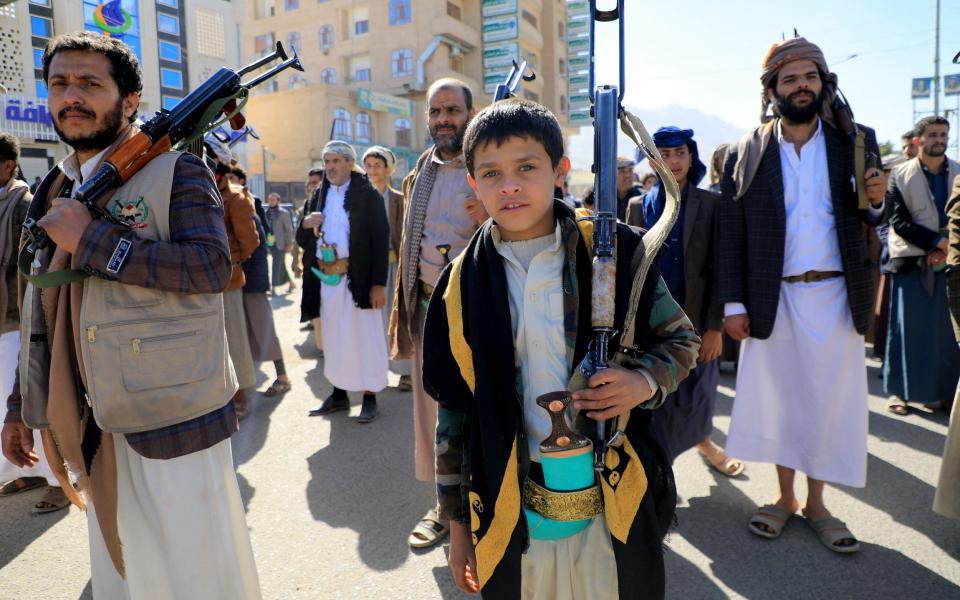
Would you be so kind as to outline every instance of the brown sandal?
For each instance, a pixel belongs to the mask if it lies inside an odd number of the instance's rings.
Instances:
[[[34,505],[33,514],[43,514],[58,511],[69,506],[70,502],[61,487],[48,486],[44,496]]]
[[[906,401],[896,396],[891,396],[888,400],[887,408],[889,412],[899,416],[906,416],[908,413],[908,405]]]
[[[13,495],[40,487],[46,485],[46,479],[42,477],[22,477],[10,481],[4,484],[0,489],[0,497]]]
[[[262,393],[266,397],[273,397],[288,392],[291,388],[291,382],[276,379],[267,390]]]

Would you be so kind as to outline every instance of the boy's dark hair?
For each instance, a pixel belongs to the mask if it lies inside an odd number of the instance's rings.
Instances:
[[[595,193],[593,188],[590,188],[584,195],[582,199],[582,204],[585,206],[595,206]]]
[[[911,129],[903,134],[901,137],[901,142],[912,143],[912,139],[914,138],[915,134],[915,129]]]
[[[471,120],[464,135],[463,150],[468,171],[472,176],[474,172],[474,155],[477,149],[492,142],[498,147],[510,138],[519,137],[533,140],[541,144],[550,158],[552,167],[556,168],[564,154],[563,135],[556,117],[544,106],[527,100],[513,98],[494,103],[481,111]]]
[[[239,178],[245,182],[247,181],[247,173],[240,165],[235,165],[231,167],[232,173]]]
[[[309,170],[307,176],[308,178],[312,176],[317,176],[322,178],[324,175],[324,169],[318,167],[314,167]]]
[[[914,134],[915,137],[921,137],[929,126],[934,125],[945,125],[949,131],[950,124],[949,120],[942,116],[936,115],[938,116],[928,116],[921,119],[916,123]]]
[[[15,162],[19,162],[20,150],[20,143],[18,139],[10,133],[0,132],[0,160],[11,160]]]
[[[49,42],[42,56],[42,70],[44,82],[48,83],[50,63],[57,52],[74,51],[92,52],[105,55],[111,63],[111,74],[119,89],[120,97],[124,98],[132,93],[142,93],[142,78],[139,62],[133,50],[118,39],[85,31],[59,35]],[[136,119],[136,111],[130,118],[130,123]]]

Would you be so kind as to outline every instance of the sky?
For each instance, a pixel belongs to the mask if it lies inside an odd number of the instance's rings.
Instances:
[[[771,43],[793,34],[793,29],[822,48],[831,70],[838,74],[840,88],[849,100],[857,121],[875,128],[880,142],[891,140],[898,146],[900,135],[912,127],[914,105],[910,95],[912,78],[933,76],[935,0],[805,0],[779,3],[750,0],[626,0],[626,91],[623,104],[641,111],[672,105],[686,106],[720,118],[746,131],[759,123],[760,64]],[[960,0],[941,0],[940,33],[940,75],[960,73],[960,66],[950,62],[960,48]],[[616,83],[618,54],[616,25],[597,23],[597,83]],[[959,96],[941,97],[941,109],[957,109]],[[932,113],[933,99],[917,100],[916,110]],[[615,0],[598,0],[600,8],[611,6]]]

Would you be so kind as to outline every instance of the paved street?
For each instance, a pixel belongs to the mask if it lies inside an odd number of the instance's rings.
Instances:
[[[340,412],[331,418],[307,418],[307,409],[330,392],[310,334],[299,331],[299,293],[274,299],[275,317],[294,387],[282,400],[256,398],[252,412],[232,441],[264,598],[461,599],[446,570],[446,546],[413,553],[405,543],[409,529],[433,502],[432,486],[413,481],[411,395],[390,390],[380,395],[381,418],[367,426],[355,423],[360,398],[355,394],[350,417]],[[688,452],[675,465],[680,496],[676,530],[668,537],[667,570],[669,598],[960,598],[960,523],[934,515],[931,507],[948,420],[944,413],[915,411],[907,418],[887,416],[876,362],[869,361],[871,392],[869,481],[867,489],[828,488],[828,504],[862,540],[862,552],[849,558],[828,552],[799,518],[792,521],[779,541],[768,542],[751,535],[744,525],[756,505],[770,500],[776,478],[771,466],[749,464],[743,479],[731,481],[707,469],[696,453]],[[41,494],[37,490],[0,501],[0,600],[91,598],[85,517],[77,509],[36,517],[28,513]],[[722,444],[732,406],[734,378],[730,372],[723,374],[715,437]],[[258,387],[268,387],[273,365],[264,365]]]

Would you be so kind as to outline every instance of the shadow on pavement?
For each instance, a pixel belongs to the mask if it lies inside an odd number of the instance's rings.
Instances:
[[[278,406],[284,396],[264,397],[258,390],[265,387],[264,383],[273,380],[264,373],[264,368],[273,369],[272,364],[259,363],[256,372],[257,377],[255,386],[247,391],[247,396],[250,402],[250,410],[247,416],[240,424],[240,429],[231,439],[235,469],[251,459],[264,447],[270,426],[271,415]],[[245,511],[255,493],[255,488],[251,486],[244,476],[238,472],[237,478]]]
[[[709,496],[689,499],[690,506],[677,509],[678,532],[710,560],[711,573],[739,595],[748,598],[803,597],[829,598],[906,597],[943,598],[956,596],[956,585],[898,551],[861,541],[861,552],[848,556],[836,555],[822,546],[811,529],[796,517],[790,521],[779,539],[770,541],[749,534],[745,524],[756,507],[754,502],[728,481],[717,475],[717,485],[713,487]],[[667,598],[715,597],[699,578],[678,576],[694,569],[684,567],[677,557],[668,554]],[[920,500],[894,482],[887,482],[882,488],[892,497],[891,490],[898,490],[895,496],[917,513]],[[682,569],[678,574],[669,567],[678,565]],[[923,582],[923,589],[918,589],[918,582]]]
[[[420,517],[436,502],[434,485],[414,480],[413,450],[412,395],[389,388],[378,395],[380,417],[368,426],[357,423],[354,417],[342,412],[314,419],[329,419],[331,427],[330,442],[307,459],[311,479],[305,491],[312,517],[335,527],[348,527],[358,533],[358,554],[366,566],[379,571],[394,569],[404,563],[411,551],[406,541],[410,531]],[[308,374],[308,379],[323,384],[312,386],[318,399],[329,393],[329,385],[317,368]],[[359,404],[360,394],[351,394],[352,404]]]
[[[12,496],[0,498],[0,531],[4,537],[3,542],[0,546],[0,569],[12,561],[31,544],[40,537],[49,529],[67,515],[69,511],[78,509],[70,505],[67,509],[40,515],[35,515],[31,512],[34,504],[40,500],[45,492],[45,486],[33,490],[22,492]]]
[[[910,417],[905,418],[871,411],[869,417],[869,432],[872,437],[888,442],[896,442],[925,453],[938,457],[942,456],[946,439],[945,435],[917,425],[910,422]],[[943,426],[947,425],[948,417],[944,412]]]

